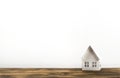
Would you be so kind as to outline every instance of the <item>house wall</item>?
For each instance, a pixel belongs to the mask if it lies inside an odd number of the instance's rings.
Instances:
[[[101,69],[100,62],[95,60],[90,60],[92,59],[88,60],[83,60],[82,63],[82,70],[100,70]],[[85,62],[89,62],[89,67],[85,67]],[[96,65],[98,66],[94,67],[92,66],[92,62],[96,62]]]

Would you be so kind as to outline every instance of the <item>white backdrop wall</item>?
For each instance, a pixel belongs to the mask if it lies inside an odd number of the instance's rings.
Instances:
[[[85,52],[88,46],[91,45],[100,59],[102,67],[120,67],[120,61],[117,59],[120,59],[120,1],[118,0],[0,0],[0,66],[1,68],[8,67],[38,67],[43,68],[41,67],[50,68],[56,67],[63,68],[80,68],[81,66],[81,58],[82,56]]]

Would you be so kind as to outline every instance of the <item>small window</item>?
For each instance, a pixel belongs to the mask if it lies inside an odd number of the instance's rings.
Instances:
[[[92,67],[97,67],[97,62],[92,62]]]
[[[89,62],[85,62],[84,65],[85,63],[85,67],[89,67]]]

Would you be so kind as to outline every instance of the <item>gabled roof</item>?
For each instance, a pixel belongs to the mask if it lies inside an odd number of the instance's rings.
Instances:
[[[99,60],[99,58],[96,54],[94,50],[93,50],[91,46],[89,46],[86,53],[85,54],[83,58],[84,59],[85,58],[87,57],[85,57],[88,52],[89,52],[94,56],[96,60]]]

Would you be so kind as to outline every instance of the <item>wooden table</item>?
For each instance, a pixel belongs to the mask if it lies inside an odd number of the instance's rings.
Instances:
[[[60,68],[62,69],[58,68],[0,68],[0,78],[120,78],[120,68],[105,68],[100,71],[93,71],[95,72],[87,71],[82,71],[81,69],[77,68]]]

